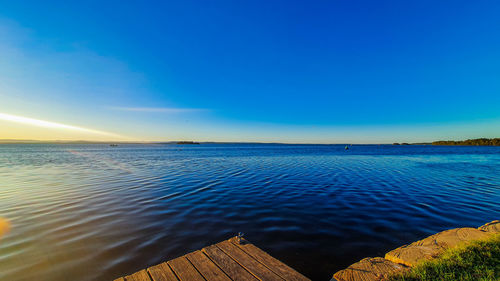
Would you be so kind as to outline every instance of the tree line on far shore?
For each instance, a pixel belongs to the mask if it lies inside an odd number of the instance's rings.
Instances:
[[[480,146],[500,146],[500,138],[490,138],[492,139],[484,138],[480,138],[478,139],[470,139],[462,141],[438,141],[432,142],[432,145],[461,145]]]

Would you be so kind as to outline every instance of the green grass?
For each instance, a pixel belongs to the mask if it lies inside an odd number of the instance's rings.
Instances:
[[[465,281],[487,281],[500,280],[500,234],[494,236],[487,240],[483,241],[476,241],[461,247],[450,249],[437,258],[433,260],[425,262],[414,267],[406,273],[391,276],[388,280],[393,281],[437,280],[452,281],[460,280]]]

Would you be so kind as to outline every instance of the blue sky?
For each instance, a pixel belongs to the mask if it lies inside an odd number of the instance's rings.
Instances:
[[[69,3],[65,1],[0,1],[0,113],[17,118],[0,118],[0,138],[166,140],[184,139],[226,141],[262,141],[340,143],[374,143],[400,141],[423,141],[500,136],[500,1],[162,1],[154,2],[92,1]],[[87,131],[27,121],[22,117],[87,129]]]

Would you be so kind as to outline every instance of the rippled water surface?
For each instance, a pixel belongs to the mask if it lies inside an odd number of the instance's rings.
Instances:
[[[93,145],[0,144],[0,216],[8,218],[13,227],[10,233],[0,241],[0,280],[51,280],[109,280],[184,254],[243,232],[251,242],[314,280],[327,280],[336,271],[366,256],[379,256],[396,247],[448,228],[479,225],[500,217],[500,147],[378,146],[353,146],[346,152],[343,146],[214,144],[191,145]]]

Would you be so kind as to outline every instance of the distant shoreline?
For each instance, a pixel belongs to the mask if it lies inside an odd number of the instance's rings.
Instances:
[[[451,146],[449,145],[458,146],[500,146],[500,138],[494,138],[490,139],[486,138],[480,138],[478,139],[470,139],[462,141],[438,141],[432,142],[432,145],[446,145]]]
[[[107,144],[168,144],[172,145],[193,144],[258,144],[281,145],[403,145],[427,145],[450,146],[500,146],[500,138],[481,138],[477,139],[469,139],[461,141],[455,141],[451,140],[443,141],[443,140],[431,142],[409,143],[404,142],[400,143],[395,142],[391,144],[392,143],[355,143],[351,144],[347,143],[332,143],[328,144],[322,143],[291,143],[269,142],[220,142],[208,141],[204,142],[180,140],[174,141],[97,141],[75,140],[32,140],[10,139],[0,139],[0,144]]]

